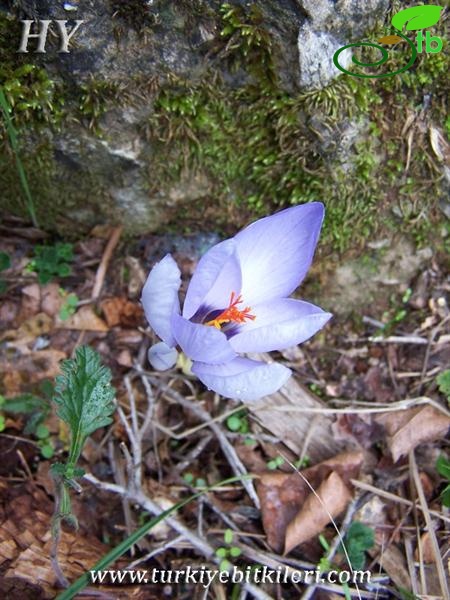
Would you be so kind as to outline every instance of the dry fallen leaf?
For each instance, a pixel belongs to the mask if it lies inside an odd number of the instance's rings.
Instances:
[[[285,546],[286,533],[290,525],[301,512],[308,498],[312,494],[310,486],[318,492],[323,482],[327,480],[332,473],[336,473],[343,484],[347,487],[350,479],[358,476],[364,457],[363,452],[346,452],[302,471],[300,476],[297,472],[289,474],[277,472],[264,473],[261,477],[257,486],[257,491],[261,502],[262,520],[269,544],[276,552],[281,552]],[[294,537],[290,536],[289,544],[293,543]],[[310,538],[322,530],[311,533]]]
[[[450,418],[431,406],[413,408],[403,411],[383,413],[375,417],[376,421],[385,427],[388,434],[387,440],[387,444],[394,462],[422,443],[436,440],[444,437],[450,426]]]
[[[5,357],[0,356],[0,373],[5,373],[5,377],[11,373],[18,373],[23,381],[29,384],[37,382],[48,378],[53,379],[60,371],[60,361],[67,357],[66,353],[55,349],[45,349],[47,350],[32,351],[16,356],[10,359]]]
[[[96,314],[91,306],[87,305],[77,310],[77,312],[64,321],[58,319],[56,325],[57,328],[64,329],[81,330],[103,332],[108,332],[108,325],[99,317]]]
[[[130,327],[135,327],[141,323],[143,316],[143,311],[140,305],[131,301],[124,297],[115,297],[104,300],[101,304],[101,307],[105,317],[108,327],[113,327],[119,325]]]
[[[41,310],[52,318],[58,315],[62,305],[64,301],[64,299],[60,292],[60,285],[53,283],[49,283],[42,287],[41,296]]]
[[[352,497],[351,492],[336,472],[332,472],[324,482],[320,485],[315,494],[311,493],[306,500],[302,508],[291,523],[287,527],[284,553],[287,554],[296,546],[319,534],[324,528],[329,523],[341,513],[346,508]]]

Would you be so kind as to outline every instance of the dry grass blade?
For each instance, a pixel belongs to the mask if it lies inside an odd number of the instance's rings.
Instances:
[[[415,458],[414,451],[410,451],[409,456],[409,464],[414,482],[419,498],[420,503],[430,537],[434,553],[440,586],[443,598],[449,598],[450,596],[443,561],[440,552],[439,546],[432,522],[430,513],[423,488]]]

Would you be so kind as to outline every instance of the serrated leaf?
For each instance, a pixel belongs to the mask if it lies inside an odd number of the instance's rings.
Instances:
[[[403,10],[394,15],[391,22],[395,28],[401,31],[406,24],[406,31],[413,31],[429,27],[436,24],[439,20],[443,7],[434,5],[421,5],[419,6],[414,6]]]
[[[61,366],[62,374],[56,377],[55,394],[55,401],[58,405],[57,415],[69,426],[71,433],[71,440],[70,461],[74,464],[77,460],[87,436],[99,428],[108,425],[112,422],[111,416],[115,409],[113,401],[115,391],[111,384],[111,373],[109,369],[101,365],[100,357],[94,350],[87,346],[82,346],[77,349],[74,359],[64,360]]]

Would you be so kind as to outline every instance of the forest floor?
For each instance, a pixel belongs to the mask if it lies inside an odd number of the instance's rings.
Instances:
[[[2,598],[53,598],[61,591],[51,560],[51,523],[55,500],[50,465],[68,452],[68,431],[57,415],[52,401],[54,377],[60,372],[60,360],[72,357],[77,346],[90,345],[112,371],[117,405],[112,426],[95,431],[84,448],[80,465],[87,473],[79,482],[83,491],[71,493],[79,530],[64,525],[58,549],[59,566],[70,584],[151,517],[208,486],[215,486],[154,528],[109,569],[166,570],[264,567],[290,573],[308,570],[349,571],[348,563],[371,572],[371,582],[340,584],[324,580],[304,585],[298,577],[285,582],[223,583],[216,577],[209,587],[182,580],[133,585],[91,585],[76,597],[127,598],[322,598],[448,598],[450,503],[450,468],[448,443],[450,380],[450,342],[449,280],[437,256],[410,286],[396,311],[372,304],[359,319],[334,319],[310,342],[278,354],[276,358],[295,372],[285,391],[267,403],[240,405],[205,390],[183,363],[166,373],[151,371],[145,355],[155,336],[148,328],[138,299],[150,266],[172,247],[155,234],[136,241],[121,241],[119,228],[98,227],[72,247],[52,244],[50,254],[37,249],[48,241],[44,233],[10,217],[1,224],[0,371],[0,490],[0,589]],[[174,255],[187,282],[199,258],[187,247]],[[249,473],[253,477],[221,486],[224,479]]]

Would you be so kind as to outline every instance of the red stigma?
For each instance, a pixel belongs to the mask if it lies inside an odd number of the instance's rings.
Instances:
[[[242,309],[237,308],[237,305],[242,303],[242,295],[235,296],[237,295],[232,291],[228,308],[222,312],[214,319],[204,324],[210,325],[220,329],[222,324],[233,322],[239,324],[243,323],[247,320],[253,320],[257,317],[250,313],[251,309],[249,306]]]

